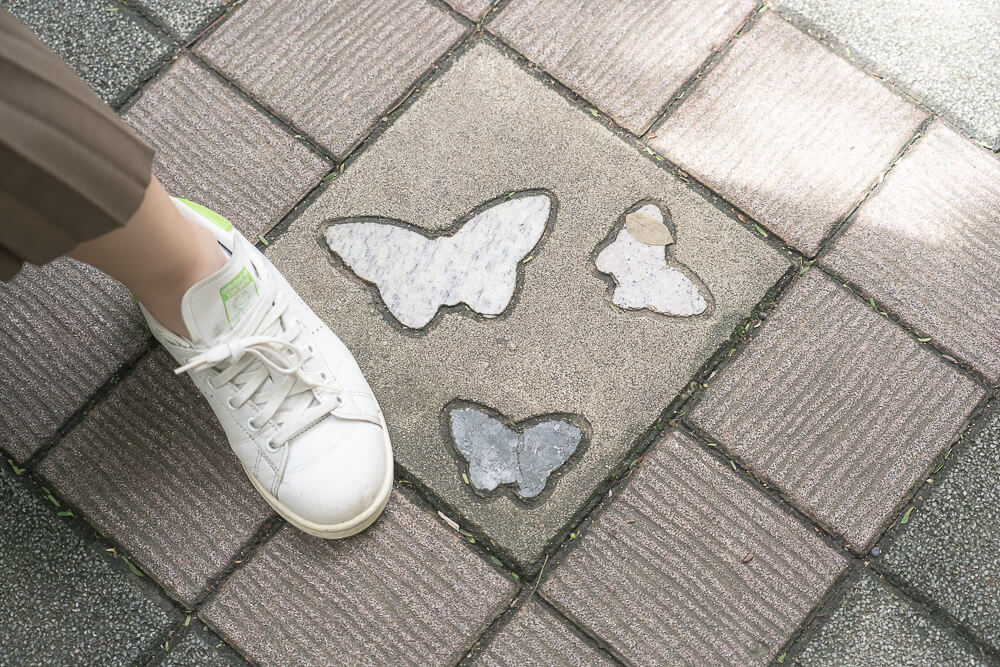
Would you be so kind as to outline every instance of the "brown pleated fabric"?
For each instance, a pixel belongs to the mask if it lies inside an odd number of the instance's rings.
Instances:
[[[24,261],[40,265],[63,255],[81,242],[95,238],[125,224],[138,209],[151,176],[153,152],[117,117],[63,61],[4,9],[0,8],[0,281],[14,277]]]

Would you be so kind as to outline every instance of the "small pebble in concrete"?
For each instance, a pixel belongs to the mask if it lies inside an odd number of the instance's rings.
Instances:
[[[495,317],[503,312],[513,296],[517,281],[519,263],[536,245],[544,232],[552,201],[547,195],[536,194],[514,198],[489,207],[465,222],[454,234],[429,239],[420,232],[384,219],[362,218],[334,223],[326,230],[326,243],[361,278],[376,285],[384,303],[395,318],[405,326],[418,329],[428,325],[441,307],[463,304],[485,317]]]
[[[692,316],[705,312],[709,305],[707,289],[701,288],[695,281],[701,282],[690,269],[670,257],[670,246],[674,244],[674,238],[659,207],[652,204],[647,204],[625,216],[624,228],[618,231],[615,240],[598,254],[595,262],[599,271],[613,276],[617,284],[612,300],[615,305],[630,309],[648,309],[665,315]]]
[[[161,663],[162,667],[236,667],[248,664],[220,638],[199,622],[194,621],[186,634],[181,637],[176,643],[172,641],[164,655]]]
[[[582,440],[583,430],[561,418],[539,419],[532,425],[522,428],[510,428],[499,419],[475,407],[465,405],[448,410],[450,430],[456,448],[469,464],[469,479],[477,490],[489,492],[504,484],[516,484],[520,498],[532,498],[542,491],[550,474],[568,460]]]

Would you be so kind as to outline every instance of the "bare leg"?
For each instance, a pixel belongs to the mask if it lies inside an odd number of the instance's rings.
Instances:
[[[161,324],[177,334],[189,336],[180,311],[181,299],[190,287],[222,267],[226,258],[212,234],[180,214],[159,181],[153,176],[138,210],[126,226],[80,244],[70,252],[70,256],[87,263],[121,281]]]

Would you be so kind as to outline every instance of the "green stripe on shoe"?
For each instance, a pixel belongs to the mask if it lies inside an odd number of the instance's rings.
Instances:
[[[207,219],[218,227],[224,231],[230,231],[233,225],[225,218],[219,214],[201,205],[182,198],[177,197],[176,199]]]

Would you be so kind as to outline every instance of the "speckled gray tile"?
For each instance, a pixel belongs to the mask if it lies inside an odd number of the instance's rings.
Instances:
[[[426,0],[392,0],[370,3],[341,0],[304,0],[291,6],[279,0],[256,0],[240,8],[199,47],[198,51],[245,90],[309,134],[338,156],[343,156],[368,133],[375,122],[466,30],[453,16]]]
[[[193,626],[177,643],[172,645],[163,655],[161,666],[166,667],[239,667],[248,664],[216,635],[200,623],[193,621]]]
[[[77,72],[106,103],[120,104],[169,57],[175,47],[168,38],[153,33],[120,3],[109,0],[52,0],[44,3],[33,0],[0,0],[0,8],[7,8]]]
[[[924,504],[914,509],[908,526],[886,552],[886,566],[969,627],[988,645],[1000,653],[1000,475],[1000,406],[995,406],[983,419],[974,432],[970,433],[952,456],[951,469]]]
[[[209,207],[226,217],[251,239],[276,224],[304,194],[317,184],[330,167],[328,162],[185,55],[172,65],[168,73],[148,86],[123,117],[156,151],[153,171],[171,193]]]
[[[494,4],[494,0],[445,0],[453,8],[472,20],[477,21],[483,17],[488,9]]]
[[[109,563],[97,546],[84,539],[38,497],[31,494],[5,463],[0,466],[0,637],[0,664],[28,667],[35,665],[108,665],[131,664],[144,652],[154,648],[160,635],[180,619],[164,600],[153,600]]]
[[[652,123],[660,110],[712,53],[722,47],[743,23],[757,4],[752,0],[629,0],[610,3],[587,2],[583,0],[513,0],[487,26],[559,80],[595,104],[632,132],[641,133]]]
[[[503,625],[482,651],[476,655],[470,664],[485,667],[525,667],[539,665],[558,667],[611,666],[617,663],[581,636],[580,631],[573,627],[533,596],[529,601],[520,607],[513,617]]]
[[[912,135],[925,114],[891,92],[876,79],[856,69],[772,13],[766,13],[750,31],[738,39],[730,51],[658,130],[650,144],[806,254],[815,254],[821,241],[839,219],[848,214]]]
[[[1000,23],[1000,4],[992,0],[952,0],[944,3],[933,0],[897,0],[893,2],[869,2],[865,0],[778,0],[774,5],[782,6],[846,47],[837,49],[884,75],[936,111],[953,117],[984,141],[1000,146],[1000,80],[996,77],[1000,67],[1000,43],[996,38],[996,28]]]
[[[713,379],[690,419],[790,498],[800,509],[839,532],[856,549],[864,552],[916,480],[929,471],[935,460],[984,396],[985,390],[819,271],[811,270],[794,283],[753,341]]]
[[[541,585],[543,596],[633,664],[767,664],[847,565],[847,561],[796,520],[683,432],[673,431],[662,437],[627,481],[582,529],[579,544],[558,561],[549,563],[551,573]]]
[[[210,24],[225,11],[225,7],[231,0],[134,0],[139,5],[144,8],[152,20],[173,35],[181,43],[185,43],[195,37],[199,32]]]
[[[546,543],[557,535],[605,477],[619,466],[626,451],[789,266],[785,258],[640,153],[486,43],[475,45],[370,147],[359,156],[268,250],[268,255],[308,303],[339,334],[358,359],[385,411],[399,464],[459,511],[458,523],[478,525],[519,563],[540,565]],[[379,294],[335,259],[322,240],[333,219],[362,216],[393,218],[432,233],[447,229],[482,204],[525,190],[548,191],[557,205],[551,227],[521,265],[521,285],[504,315],[488,320],[463,308],[447,310],[418,334],[404,332],[381,304]],[[546,489],[527,505],[505,491],[485,500],[461,479],[466,464],[447,441],[444,409],[456,398],[493,409],[514,422],[552,414],[578,415],[592,426],[587,445],[549,479]],[[637,201],[657,200],[672,212],[677,235],[670,253],[698,274],[716,297],[714,312],[696,317],[676,317],[612,307],[610,278],[596,272],[595,251]]]
[[[851,587],[842,601],[819,631],[808,640],[801,653],[792,660],[790,664],[841,667],[848,665],[865,665],[873,667],[897,667],[903,665],[988,665],[992,664],[971,645],[944,627],[926,612],[901,596],[867,569]]]
[[[252,488],[230,449],[221,428],[201,394],[187,378],[173,375],[174,361],[159,347],[127,377],[43,461],[40,472],[103,533],[126,547],[149,574],[186,605],[192,604],[211,578],[218,576],[241,546],[252,536],[271,510]]]
[[[42,268],[27,265],[11,283],[0,283],[0,363],[5,371],[0,374],[0,447],[22,461],[28,458],[125,362],[139,353],[148,341],[149,333],[133,299],[122,285],[92,268],[69,259],[61,259]]]
[[[1000,257],[1000,160],[937,122],[907,152],[902,161],[890,172],[879,192],[858,209],[857,217],[822,261],[880,301],[915,328],[986,375],[994,383],[1000,383]]]
[[[515,585],[470,548],[459,534],[444,525],[429,509],[422,508],[404,491],[396,488],[382,517],[370,528],[355,537],[338,540],[321,540],[286,525],[223,585],[200,615],[251,659],[264,664],[326,664],[335,656],[339,664],[450,665],[463,655],[492,620],[508,606]]]

